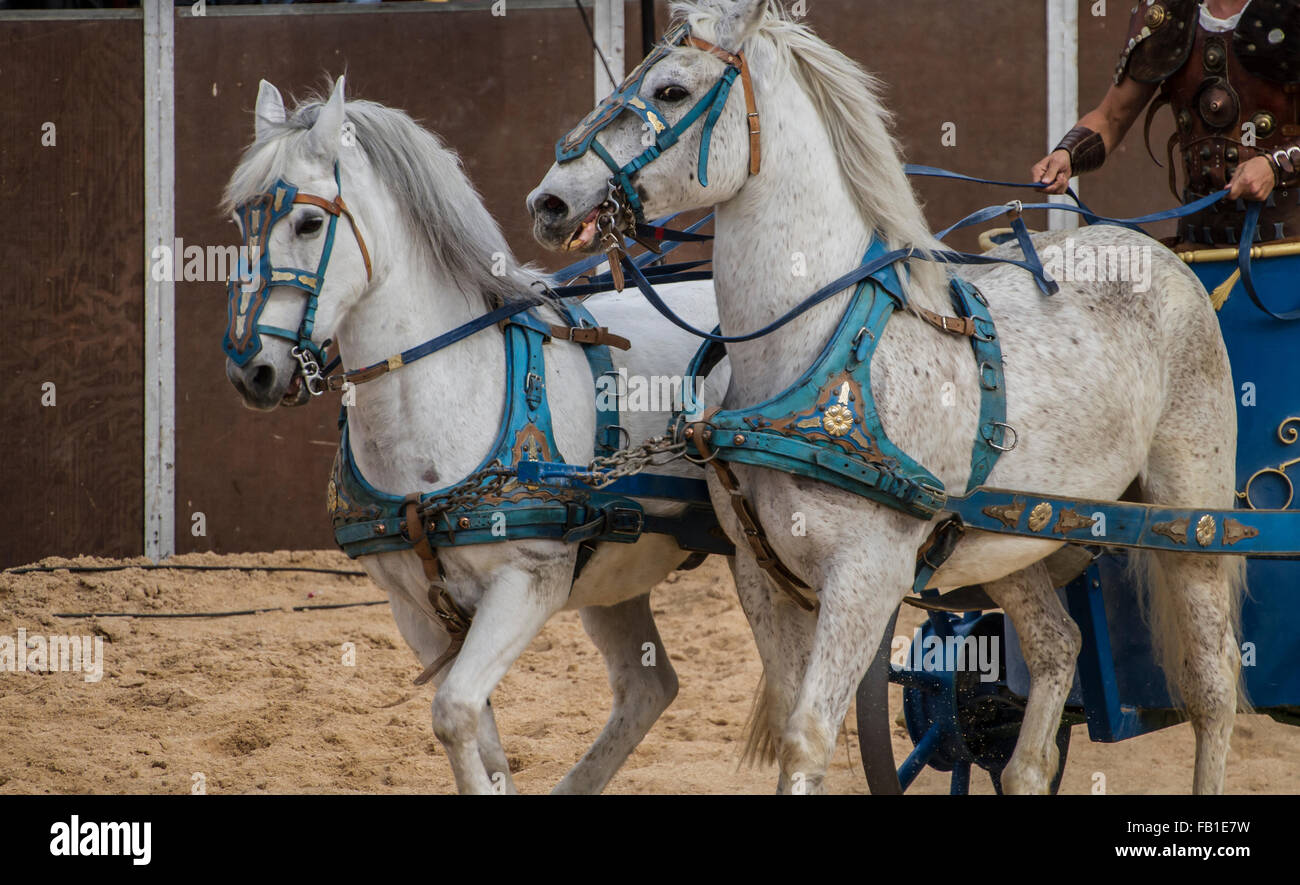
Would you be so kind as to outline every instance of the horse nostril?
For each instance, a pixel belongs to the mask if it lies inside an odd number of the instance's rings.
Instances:
[[[562,219],[568,214],[569,208],[563,200],[554,194],[541,194],[534,200],[534,209],[537,214],[541,214],[549,221],[556,221]]]
[[[250,381],[250,386],[254,391],[264,392],[270,389],[274,382],[275,378],[275,373],[273,368],[267,365],[262,365],[257,367]]]

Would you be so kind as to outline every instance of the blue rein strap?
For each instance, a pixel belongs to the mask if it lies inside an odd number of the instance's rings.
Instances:
[[[1237,262],[1240,272],[1242,285],[1247,295],[1258,308],[1272,318],[1283,321],[1292,321],[1300,319],[1300,308],[1280,313],[1275,312],[1263,303],[1254,286],[1251,263],[1251,253],[1258,222],[1263,206],[1261,202],[1251,202],[1248,207],[1244,221]]]
[[[501,321],[515,316],[538,304],[534,299],[522,299],[503,306],[469,321],[445,333],[402,352],[397,355],[361,368],[332,376],[328,379],[329,389],[338,390],[347,382],[362,383],[445,348]]]
[[[756,331],[743,335],[727,336],[701,330],[692,326],[673,312],[657,293],[651,283],[636,264],[625,258],[623,265],[646,299],[666,318],[675,325],[697,337],[724,344],[751,341],[777,330],[824,301],[899,261],[915,258],[930,259],[943,263],[980,265],[995,264],[1008,264],[1027,270],[1052,293],[1058,290],[1057,284],[1046,277],[1040,265],[1036,268],[1029,262],[951,251],[923,252],[913,248],[902,248],[879,254],[828,284],[806,298],[777,319]],[[900,287],[897,294],[900,299],[904,298]]]

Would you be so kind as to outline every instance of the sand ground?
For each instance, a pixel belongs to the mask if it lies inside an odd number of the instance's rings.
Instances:
[[[292,613],[291,606],[383,599],[369,579],[305,573],[148,571],[136,568],[117,572],[0,574],[0,634],[95,634],[105,638],[103,679],[90,684],[81,673],[0,673],[0,793],[187,793],[200,778],[208,793],[452,792],[455,786],[445,755],[431,732],[429,706],[433,689],[410,684],[420,669],[389,616],[387,605]],[[655,615],[681,684],[680,695],[611,783],[610,793],[767,793],[775,787],[775,769],[739,767],[744,728],[761,666],[725,564],[715,558],[696,571],[673,574],[654,594]],[[602,662],[573,612],[554,617],[500,684],[492,699],[514,776],[522,793],[547,792],[581,755],[603,727],[610,696]],[[1180,793],[1190,790],[1194,739],[1187,724],[1114,745],[1090,743],[1084,726],[1075,726],[1062,792],[1090,793],[1100,772],[1108,793]],[[1300,793],[1300,732],[1261,715],[1238,717],[1228,765],[1227,790],[1237,793]],[[337,552],[302,551],[238,556],[188,555],[175,561],[193,564],[300,565],[352,569],[356,566]],[[826,784],[831,793],[865,793],[852,710]],[[199,619],[57,618],[65,612],[207,612],[275,608],[259,615]],[[947,792],[947,776],[927,769],[912,790],[923,793]],[[892,730],[899,760],[911,744],[897,723]],[[971,792],[992,792],[987,776],[976,771]],[[917,613],[907,608],[897,630],[909,634]],[[44,564],[111,564],[108,560],[81,558]],[[344,665],[345,643],[354,644],[355,665]],[[894,716],[902,708],[895,687]]]

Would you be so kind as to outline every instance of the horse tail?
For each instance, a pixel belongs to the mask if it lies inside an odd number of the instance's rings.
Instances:
[[[1129,551],[1127,573],[1129,585],[1136,588],[1143,618],[1149,627],[1155,659],[1162,669],[1170,696],[1180,709],[1184,705],[1176,680],[1191,652],[1185,645],[1185,635],[1178,625],[1179,610],[1176,594],[1184,590],[1169,579],[1166,559],[1173,556],[1185,558],[1189,555],[1143,550]],[[1227,600],[1227,628],[1222,655],[1231,658],[1236,671],[1237,705],[1239,712],[1252,712],[1240,663],[1241,614],[1243,601],[1247,593],[1246,557],[1204,556],[1197,558],[1218,570],[1218,581],[1226,584]]]
[[[752,767],[759,764],[770,765],[776,762],[775,744],[770,730],[769,706],[765,672],[757,684],[755,695],[744,729],[744,746],[740,759],[740,765]]]

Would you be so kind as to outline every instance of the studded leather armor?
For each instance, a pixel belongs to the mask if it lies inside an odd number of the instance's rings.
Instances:
[[[1147,116],[1147,133],[1154,113],[1168,103],[1175,115],[1176,129],[1167,146],[1171,190],[1185,203],[1224,189],[1240,164],[1258,156],[1269,156],[1277,184],[1262,213],[1255,238],[1258,243],[1300,236],[1300,0],[1251,0],[1234,32],[1214,33],[1199,25],[1199,4],[1193,0],[1139,0],[1133,11],[1129,40],[1116,73],[1116,84],[1128,76],[1140,82],[1162,84]],[[1207,245],[1235,245],[1241,235],[1246,203],[1220,203],[1182,221],[1178,233],[1183,242]],[[1183,179],[1182,192],[1177,189],[1173,147],[1181,148]]]

